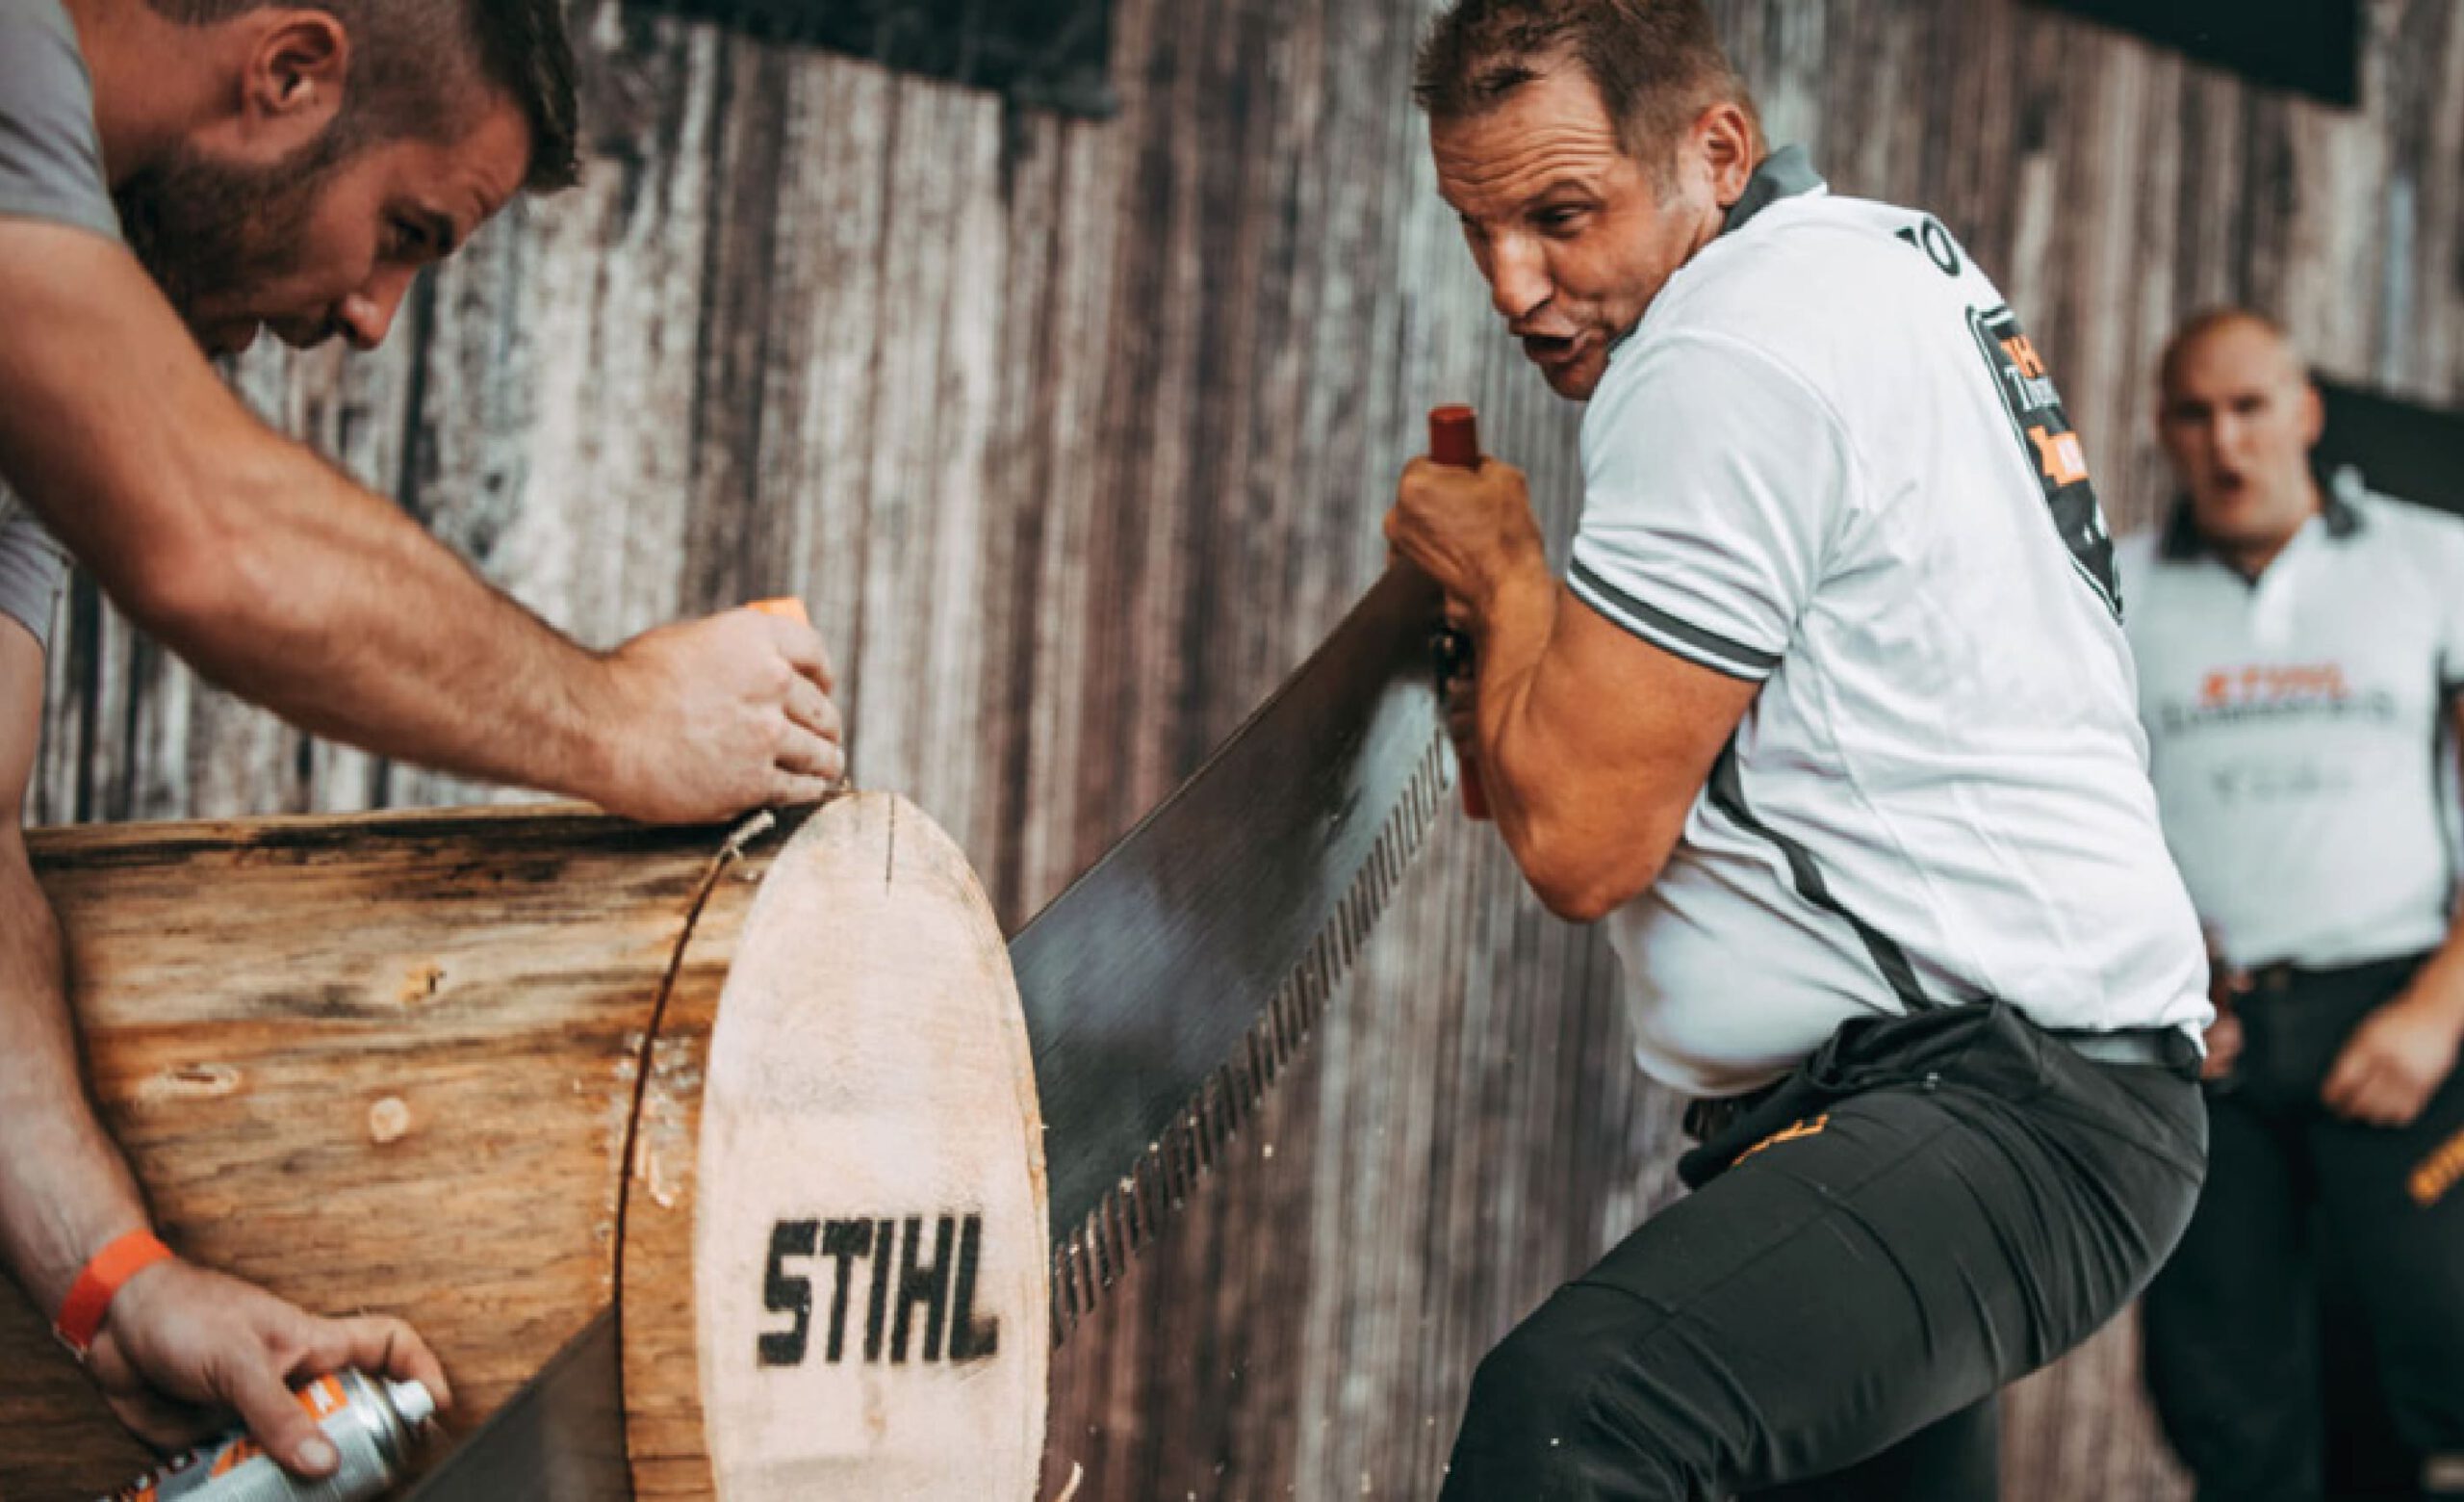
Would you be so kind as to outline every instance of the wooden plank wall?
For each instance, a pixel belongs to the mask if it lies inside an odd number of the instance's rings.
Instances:
[[[1429,402],[1477,401],[1492,449],[1527,466],[1560,535],[1573,514],[1573,424],[1499,336],[1432,181],[1404,84],[1426,0],[1118,0],[1115,121],[1067,124],[965,91],[582,0],[592,168],[583,189],[512,213],[421,290],[378,356],[253,354],[237,378],[272,419],[321,443],[545,615],[598,644],[680,613],[786,591],[806,596],[841,663],[858,779],[914,796],[958,836],[1011,921],[1028,914],[1195,763],[1319,638],[1381,564],[1378,516]],[[1478,1351],[1668,1193],[1674,1103],[1629,1068],[1610,959],[1595,939],[1539,917],[1489,836],[1450,823],[1419,869],[1322,1042],[1192,1222],[1060,1357],[1054,1484],[1084,1468],[1082,1498],[1428,1496]],[[2017,0],[1714,0],[1777,139],[1807,141],[1841,189],[1931,206],[1997,274],[2056,362],[2119,524],[2146,519],[2163,491],[2147,430],[2149,356],[2179,314],[2231,297],[2278,312],[2327,371],[2434,401],[2464,398],[2464,29],[2451,0],[2373,0],[2365,109],[2348,115],[2259,90]],[[450,802],[502,795],[303,739],[200,686],[81,587],[60,638],[36,816],[56,822]],[[2115,1334],[2015,1403],[2009,1446],[2016,1498],[2178,1497],[2131,1398],[2127,1336]]]

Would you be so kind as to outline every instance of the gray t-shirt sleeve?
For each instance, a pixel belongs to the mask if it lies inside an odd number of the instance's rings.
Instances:
[[[33,514],[4,486],[0,486],[0,613],[18,621],[46,648],[60,600],[70,575],[71,563],[64,550]]]
[[[118,242],[121,231],[108,186],[94,117],[91,82],[72,25],[59,0],[0,0],[0,216],[36,219],[79,226]]]
[[[73,27],[59,0],[0,0],[0,217],[36,219],[81,227],[118,242],[120,229],[104,170],[94,117],[91,83]],[[22,502],[0,483],[0,613],[16,620],[46,645],[71,565],[64,551]]]

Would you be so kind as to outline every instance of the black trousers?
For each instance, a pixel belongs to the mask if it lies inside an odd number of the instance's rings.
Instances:
[[[1479,1366],[1442,1495],[1446,1502],[1701,1502],[1795,1485],[1786,1497],[1888,1496],[1899,1502],[1985,1502],[1993,1496],[1992,1394],[2089,1336],[2141,1290],[2187,1222],[2202,1170],[2205,1124],[2186,1048],[2175,1067],[2093,1064],[2001,1004],[1850,1023],[1763,1102],[1706,1142],[1680,1168],[1697,1192],[1656,1215],[1513,1332]]]
[[[2200,1502],[2317,1502],[2323,1497],[2464,1495],[2464,1072],[2450,1077],[2413,1126],[2392,1130],[2343,1121],[2322,1103],[2319,1089],[2361,1019],[2401,991],[2421,963],[2417,956],[2330,971],[2271,971],[2238,1005],[2246,1045],[2233,1075],[2209,1090],[2214,1151],[2210,1177],[2181,1247],[2148,1293],[2144,1333],[2147,1378],[2169,1438],[2198,1480]],[[2377,1435],[2370,1435],[2373,1406],[2358,1394],[2385,1404]]]

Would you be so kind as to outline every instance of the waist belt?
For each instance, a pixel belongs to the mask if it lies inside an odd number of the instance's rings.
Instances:
[[[1708,1141],[1765,1100],[1779,1087],[1775,1084],[1736,1096],[1717,1098],[1697,1098],[1688,1101],[1682,1119],[1682,1129],[1687,1137],[1699,1143]]]
[[[2044,1035],[2062,1043],[2086,1059],[2095,1064],[2164,1068],[2192,1080],[2197,1077],[2201,1053],[2188,1031],[2178,1027],[2152,1027],[2097,1032],[2042,1030]],[[1784,1080],[1733,1097],[1695,1099],[1688,1103],[1682,1123],[1685,1133],[1698,1142],[1709,1140],[1760,1103],[1787,1082]]]
[[[2102,1064],[2167,1068],[2195,1077],[2200,1060],[2200,1050],[2188,1032],[2178,1027],[2128,1029],[2105,1032],[2050,1031],[2046,1033],[2092,1062]]]
[[[2430,956],[2426,953],[2401,955],[2334,967],[2310,967],[2283,961],[2253,966],[2245,971],[2250,994],[2278,996],[2314,988],[2341,988],[2350,984],[2366,988],[2384,987],[2391,992],[2403,984]]]

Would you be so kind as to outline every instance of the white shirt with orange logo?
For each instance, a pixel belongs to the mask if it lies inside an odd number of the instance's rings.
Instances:
[[[1614,355],[1583,423],[1584,505],[1569,566],[1569,586],[1590,609],[1661,649],[1760,686],[1657,884],[1604,920],[1627,971],[1641,1064],[1656,1076],[1700,1095],[1732,1094],[1786,1073],[1849,1019],[2003,998],[2053,1029],[2197,1027],[2209,1017],[2197,923],[2161,832],[2111,578],[2111,540],[2046,361],[1992,284],[1937,220],[1904,208],[1828,195],[1793,151],[1767,164],[1729,231],[1680,271]]]
[[[2457,846],[2449,798],[2453,764],[2448,706],[2464,680],[2464,521],[2342,484],[2323,514],[2313,519],[2254,583],[2200,548],[2183,517],[2163,532],[2124,538],[2117,552],[2155,780],[2169,842],[2220,953],[2237,965],[2339,966],[2429,950],[2445,938],[2455,886]]]

